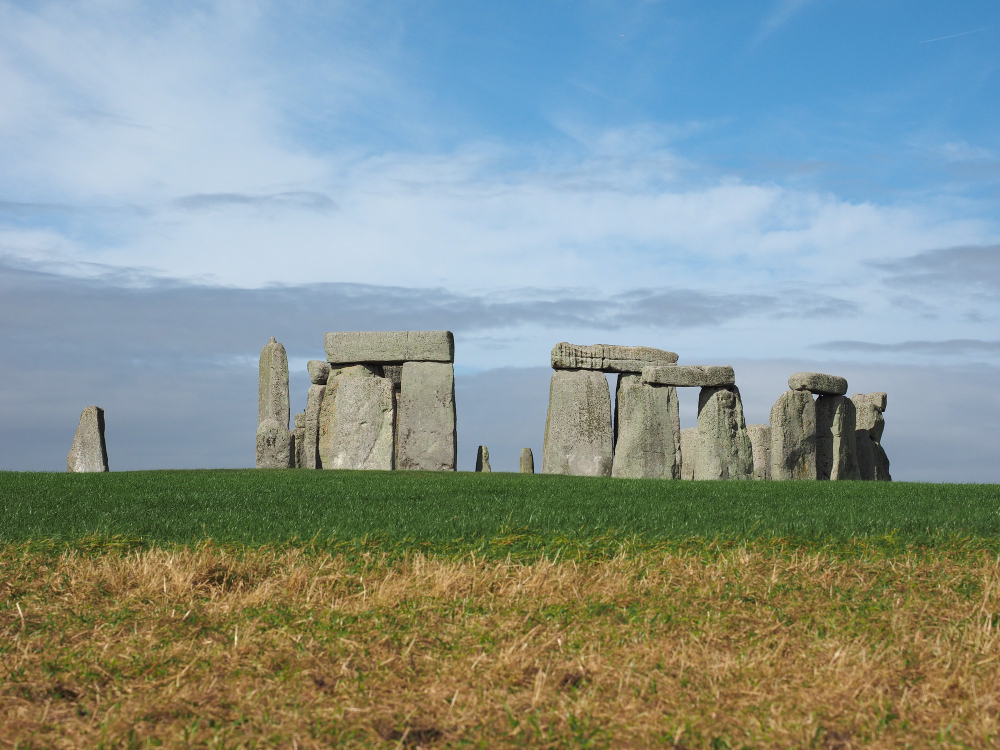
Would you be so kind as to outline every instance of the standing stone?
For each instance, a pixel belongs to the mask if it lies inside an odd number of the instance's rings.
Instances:
[[[534,465],[533,454],[530,448],[525,448],[521,450],[519,472],[522,473],[534,474]]]
[[[856,445],[860,478],[866,480],[891,481],[888,458],[880,443],[885,425],[883,414],[887,400],[885,392],[877,392],[868,394],[855,394],[851,399],[856,409]]]
[[[772,408],[770,416],[771,434],[770,454],[771,478],[775,480],[802,479],[816,479],[816,409],[812,394],[803,390],[789,390],[782,394]]]
[[[266,419],[273,419],[288,429],[290,412],[289,401],[289,378],[286,352],[283,346],[272,337],[262,349],[259,364],[259,388],[258,419],[259,423]]]
[[[758,480],[770,480],[770,452],[771,430],[770,426],[766,424],[747,425],[748,435],[750,439],[752,449],[754,466],[753,479]]]
[[[815,402],[817,433],[816,447],[817,455],[817,479],[822,480],[857,480],[861,478],[859,470],[856,442],[856,405],[849,399],[841,395],[820,395]]]
[[[317,360],[310,360],[307,364],[307,370],[310,378],[310,382],[315,385],[326,385],[331,368],[328,362]]]
[[[880,442],[872,441],[875,457],[875,479],[878,481],[892,481],[889,469],[889,460]]]
[[[750,479],[753,475],[753,460],[752,449],[745,423],[739,389],[734,385],[702,388],[699,396],[697,455],[695,471],[695,478],[700,480],[717,479]]]
[[[365,377],[369,378],[380,377],[382,372],[381,367],[374,365],[354,365],[349,367],[332,369],[319,404],[317,447],[318,449],[318,468],[334,468],[332,464],[334,458],[336,434],[336,413],[337,405],[336,396],[341,380],[341,376],[352,377]]]
[[[259,423],[256,438],[256,467],[264,469],[286,469],[292,467],[294,459],[294,449],[293,436],[286,426],[271,418],[267,418]]]
[[[437,362],[407,362],[402,366],[396,434],[397,451],[395,467],[407,470],[454,471],[456,467],[457,447],[454,371],[453,364]]]
[[[304,468],[304,451],[305,419],[305,414],[300,412],[294,415],[294,428],[293,433],[294,443],[294,468]]]
[[[393,466],[393,391],[391,382],[382,377],[344,371],[335,377],[338,382],[334,396],[335,404],[332,426],[329,431],[329,462],[324,458],[323,469],[391,470]]]
[[[681,429],[680,434],[681,470],[681,479],[688,480],[694,480],[696,471],[698,432],[697,427]]]
[[[489,458],[489,451],[487,447],[481,444],[478,448],[475,469],[476,472],[491,472],[491,468]]]
[[[542,473],[582,476],[610,476],[612,469],[613,437],[612,432],[610,392],[606,377],[602,372],[591,370],[556,370],[552,375],[543,449]]]
[[[678,400],[675,387],[669,386],[657,386],[644,383],[642,374],[619,374],[617,383],[614,433],[615,437],[612,476],[626,478],[678,479],[680,475],[680,434]]]
[[[307,396],[307,403],[304,417],[303,458],[303,468],[316,469],[321,468],[318,445],[319,437],[320,413],[325,391],[328,386],[315,384],[310,386]]]
[[[88,406],[82,412],[67,461],[67,472],[109,472],[109,467],[105,439],[105,429],[104,410],[96,406]]]

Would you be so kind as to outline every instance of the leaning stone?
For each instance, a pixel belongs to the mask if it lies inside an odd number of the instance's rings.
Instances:
[[[803,390],[790,390],[783,393],[772,407],[770,417],[771,433],[770,456],[771,476],[772,480],[817,479],[816,458],[816,407],[811,393]]]
[[[719,479],[751,479],[754,470],[752,448],[745,423],[739,389],[735,385],[702,388],[699,397],[698,420],[698,439],[696,445],[696,461],[695,478],[700,480]]]
[[[817,433],[816,447],[817,455],[817,479],[822,480],[857,480],[861,478],[858,466],[856,439],[856,408],[852,400],[842,396],[820,395],[815,402]]]
[[[290,411],[289,402],[289,382],[287,357],[284,347],[272,337],[262,349],[259,362],[259,383],[258,424],[267,419],[273,419],[288,429]]]
[[[317,360],[310,360],[307,364],[307,370],[312,384],[323,385],[327,383],[331,368],[328,362]]]
[[[283,469],[292,467],[294,459],[294,452],[293,438],[287,427],[275,419],[267,418],[259,424],[256,437],[256,467],[264,469]]]
[[[873,392],[865,394],[854,394],[851,398],[856,404],[864,402],[872,404],[881,414],[885,411],[887,406],[887,392]]]
[[[877,442],[881,440],[885,424],[885,419],[875,403],[868,399],[865,394],[856,395],[851,399],[856,409],[856,430],[866,430],[871,439]]]
[[[396,432],[397,448],[396,465],[398,469],[436,471],[455,471],[457,450],[454,369],[450,363],[424,362],[406,362],[402,369]]]
[[[543,449],[542,473],[582,476],[611,476],[613,445],[610,392],[606,377],[600,372],[589,370],[566,371],[557,369],[552,375]]]
[[[476,472],[491,472],[491,468],[489,458],[489,451],[486,446],[480,445],[478,448],[475,469]]]
[[[677,479],[680,475],[680,435],[678,402],[675,388],[654,386],[644,383],[640,374],[620,374],[617,380],[615,422],[615,439],[612,472],[613,477],[635,478]]]
[[[519,469],[520,473],[534,474],[534,465],[533,454],[530,448],[524,448],[521,452]]]
[[[838,376],[819,373],[803,372],[793,373],[788,380],[788,385],[791,390],[806,391],[821,395],[843,395],[847,393],[848,384],[845,378]]]
[[[332,425],[329,430],[328,449],[329,460],[323,456],[323,469],[389,470],[393,469],[393,389],[391,383],[383,377],[342,372],[337,378]],[[324,403],[329,396],[328,392],[324,398]]]
[[[400,364],[411,361],[454,362],[454,337],[451,331],[363,332],[330,332],[325,334],[325,349],[328,363],[334,364],[365,363]]]
[[[735,377],[733,368],[729,366],[678,366],[653,366],[642,369],[642,382],[655,385],[661,385],[685,387],[707,387],[735,385]]]
[[[686,480],[694,480],[696,471],[698,432],[696,427],[681,429],[680,434],[681,472],[680,478]]]
[[[551,354],[551,363],[554,370],[591,370],[620,373],[640,373],[646,366],[675,364],[679,356],[675,353],[648,347],[631,347],[599,344],[590,346],[573,345],[563,341],[554,347]]]
[[[109,468],[105,438],[105,429],[104,410],[96,406],[88,406],[82,412],[67,461],[67,472],[108,472]]]
[[[754,464],[753,479],[758,480],[770,480],[770,451],[771,429],[768,424],[746,425],[751,444]]]
[[[328,386],[320,385],[310,385],[307,396],[307,404],[304,419],[304,431],[302,455],[303,467],[311,469],[321,468],[318,446],[319,436],[320,412],[325,391]]]

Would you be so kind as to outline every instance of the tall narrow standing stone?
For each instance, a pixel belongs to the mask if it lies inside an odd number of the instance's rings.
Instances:
[[[491,473],[491,468],[489,458],[489,451],[487,447],[483,445],[478,446],[475,470],[477,472],[482,472]]]
[[[681,471],[681,479],[688,480],[694,480],[696,471],[697,455],[698,430],[696,426],[689,428],[685,428],[680,431]]]
[[[771,431],[770,459],[772,480],[803,479],[816,479],[816,409],[812,394],[802,390],[789,390],[782,394],[772,408],[770,417]]]
[[[851,399],[856,409],[856,443],[860,476],[865,480],[891,481],[888,458],[880,443],[885,424],[883,414],[887,400],[885,392],[877,392],[868,394],[855,394]]]
[[[457,450],[454,369],[452,364],[437,362],[407,362],[402,366],[396,430],[397,455],[396,467],[400,469],[436,471],[455,471]]]
[[[82,412],[67,461],[67,472],[109,472],[109,467],[105,439],[105,429],[104,410],[96,406],[88,406]]]
[[[336,378],[337,382],[332,426],[328,430],[329,461],[324,456],[323,469],[391,470],[393,466],[393,390],[391,382],[383,377],[374,375],[365,366],[344,369]]]
[[[327,386],[313,384],[308,391],[304,423],[303,452],[303,468],[316,469],[321,468],[318,451],[320,415],[321,407]]]
[[[317,448],[318,452],[318,467],[325,468],[333,468],[336,433],[336,410],[337,406],[336,395],[341,381],[339,376],[344,375],[348,377],[380,377],[383,369],[377,365],[354,365],[347,367],[331,369],[327,384],[323,389],[322,396],[319,400]]]
[[[815,402],[817,431],[817,478],[821,480],[857,480],[861,478],[859,470],[856,442],[856,408],[851,400],[841,395],[820,395]]]
[[[754,468],[753,479],[758,480],[765,480],[770,479],[770,451],[771,429],[769,425],[763,424],[747,425],[748,435],[750,439],[753,453]]]
[[[590,370],[555,370],[550,385],[550,395],[543,449],[542,473],[582,476],[610,476],[612,469],[612,433],[610,392],[606,378],[602,372]]]
[[[533,454],[530,448],[525,448],[521,450],[520,461],[520,465],[519,467],[520,473],[534,474],[534,465]]]
[[[750,479],[753,474],[753,459],[751,443],[746,429],[739,389],[735,385],[702,388],[699,396],[697,453],[695,478],[700,480],[715,479]]]
[[[294,417],[294,428],[293,432],[294,442],[294,468],[304,468],[304,457],[305,413],[296,413]]]
[[[287,355],[283,346],[272,337],[262,349],[259,364],[258,427],[256,445],[256,468],[290,468],[294,462],[293,438],[288,428],[289,420],[289,397]]]
[[[680,432],[677,394],[674,386],[661,386],[644,383],[640,374],[619,374],[617,382],[614,432],[615,436],[612,476],[626,478],[678,479],[680,475]]]

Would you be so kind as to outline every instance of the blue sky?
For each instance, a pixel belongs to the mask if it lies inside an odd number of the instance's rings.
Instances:
[[[227,384],[254,383],[256,353],[271,334],[287,343],[294,368],[321,354],[323,331],[353,328],[445,327],[456,331],[457,365],[477,417],[460,436],[465,454],[491,436],[499,466],[515,466],[520,444],[540,445],[547,353],[555,342],[642,344],[672,349],[688,364],[741,364],[736,374],[753,419],[763,422],[787,375],[798,369],[831,369],[850,378],[853,390],[890,391],[886,445],[900,478],[1000,481],[990,447],[1000,402],[992,385],[1000,385],[1000,2],[506,2],[0,2],[0,286],[0,343],[10,355],[0,367],[0,468],[58,468],[80,408],[100,402],[123,439],[120,467],[248,464],[253,398]],[[180,450],[184,424],[153,439],[142,425],[167,423],[182,411],[190,424],[228,425],[210,442]],[[942,383],[935,419],[964,425],[958,433],[926,425],[928,383]],[[80,377],[68,385],[53,374],[52,357],[73,362]],[[143,373],[157,373],[158,407],[142,401]]]

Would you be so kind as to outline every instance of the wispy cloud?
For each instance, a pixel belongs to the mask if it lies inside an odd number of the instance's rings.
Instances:
[[[813,345],[812,348],[829,351],[871,354],[906,354],[936,356],[1000,355],[1000,341],[994,340],[964,339],[951,339],[936,341],[918,340],[890,343],[850,340],[836,340]]]
[[[915,285],[940,288],[957,286],[965,290],[987,291],[995,294],[1000,288],[1000,245],[982,245],[953,247],[931,250],[907,257],[875,262],[874,266],[885,272],[887,283],[896,286],[910,286]]]

